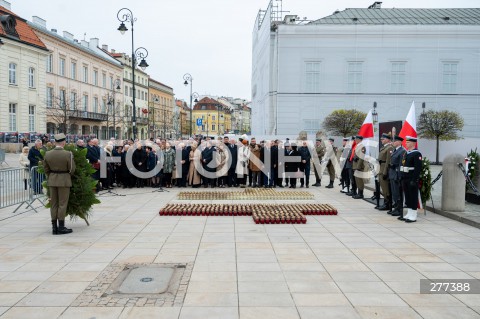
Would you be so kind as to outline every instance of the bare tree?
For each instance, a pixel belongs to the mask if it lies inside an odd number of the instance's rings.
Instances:
[[[344,137],[353,135],[357,133],[363,122],[367,114],[363,112],[353,109],[349,110],[336,110],[334,111],[324,119],[323,124],[324,129],[334,135],[340,135]]]
[[[69,99],[66,95],[66,90],[60,90],[59,94],[51,96],[51,101],[47,101],[47,107],[45,110],[45,114],[47,118],[47,122],[51,122],[55,124],[55,131],[67,134],[77,134],[77,132],[73,132],[72,128],[74,124],[78,123],[79,119],[81,119],[81,111],[79,110],[79,106],[81,102],[81,98],[77,98],[76,94],[72,94]]]
[[[456,112],[449,111],[445,110],[441,111],[427,110],[429,111],[421,113],[417,128],[419,136],[428,139],[436,139],[436,163],[439,164],[439,141],[442,140],[446,141],[462,139],[457,132],[462,130],[464,125],[464,119]]]

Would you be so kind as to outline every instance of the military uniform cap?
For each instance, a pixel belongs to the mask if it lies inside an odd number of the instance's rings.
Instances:
[[[389,134],[385,133],[384,132],[381,136],[381,138],[391,139],[391,136]]]
[[[404,139],[403,138],[399,136],[395,136],[394,139],[396,141],[403,141]]]
[[[54,135],[55,142],[61,142],[66,140],[66,138],[65,134],[61,133],[57,134]]]
[[[342,141],[349,141],[350,139],[346,137],[342,139],[344,140]]]
[[[417,142],[417,138],[416,137],[408,136],[406,137],[406,141],[415,142]]]
[[[359,135],[356,135],[355,138],[358,139],[363,140],[363,136]]]
[[[321,142],[322,140],[323,139],[317,138],[316,141]]]
[[[331,136],[328,140],[334,142],[334,140]]]

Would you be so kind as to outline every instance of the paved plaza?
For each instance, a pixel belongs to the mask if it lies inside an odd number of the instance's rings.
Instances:
[[[255,224],[250,216],[159,216],[158,210],[168,203],[192,203],[177,199],[178,189],[173,188],[166,192],[152,192],[152,188],[117,190],[122,196],[100,196],[102,203],[94,206],[89,227],[81,220],[67,222],[67,226],[73,228],[73,234],[52,237],[48,209],[41,208],[38,213],[28,212],[12,215],[9,209],[0,210],[0,318],[7,318],[209,318],[273,318],[277,319],[292,318],[480,318],[480,294],[420,294],[420,279],[480,279],[480,230],[436,214],[420,214],[417,223],[407,224],[376,210],[366,201],[351,199],[340,193],[338,186],[331,190],[323,187],[306,189],[315,196],[315,200],[271,200],[270,203],[329,203],[338,209],[338,215],[307,216],[307,224]],[[110,277],[117,277],[121,265],[147,265],[152,264],[184,264],[185,270],[176,295],[183,297],[159,302],[153,298],[111,298],[99,297]],[[233,203],[233,201],[205,201],[195,203]],[[235,201],[249,203],[267,201]],[[200,189],[205,193],[212,189]]]

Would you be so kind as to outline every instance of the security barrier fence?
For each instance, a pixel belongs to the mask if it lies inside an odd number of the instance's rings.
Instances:
[[[0,170],[0,209],[13,206],[18,205],[13,213],[17,212],[18,209],[24,205],[37,212],[36,208],[32,205],[37,199],[41,201],[41,196],[43,196],[42,183],[45,178],[44,175],[38,172],[38,167],[37,166],[30,168],[9,168]]]

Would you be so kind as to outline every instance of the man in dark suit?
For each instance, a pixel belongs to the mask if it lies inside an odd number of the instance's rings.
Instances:
[[[95,139],[89,139],[87,142],[87,159],[92,166],[94,166],[94,167],[96,171],[92,174],[92,178],[97,181],[96,189],[97,193],[99,191],[101,187],[99,182],[100,178],[100,151],[98,147],[96,147],[95,143]]]
[[[235,139],[230,139],[230,141],[229,142],[227,137],[227,139],[228,143],[225,143],[225,138],[224,141],[225,145],[229,152],[230,152],[230,156],[231,164],[228,171],[228,178],[227,183],[229,187],[233,186],[238,187],[236,172],[235,173],[237,162],[238,151]]]
[[[387,213],[393,216],[402,216],[403,212],[403,203],[401,193],[402,193],[401,180],[401,176],[400,167],[402,164],[402,160],[403,156],[406,151],[402,146],[403,138],[399,136],[394,136],[393,147],[394,149],[391,155],[390,163],[389,168],[389,177],[392,193],[392,203],[394,208],[393,211]]]
[[[291,161],[286,162],[285,165],[285,172],[290,176],[289,181],[289,188],[296,188],[297,177],[296,176],[298,169],[299,171],[301,156],[297,149],[296,145],[292,143],[293,144],[288,144],[288,146],[286,150],[286,156],[289,157],[297,157],[297,159],[292,158]]]
[[[72,230],[65,227],[65,218],[69,200],[70,190],[72,186],[71,176],[73,176],[75,169],[75,163],[71,152],[64,150],[64,148],[66,141],[66,136],[62,133],[55,135],[55,139],[56,147],[46,153],[43,163],[45,173],[47,177],[47,184],[49,188],[51,209],[52,235],[58,235],[67,234],[72,232]]]
[[[202,160],[202,165],[205,171],[211,173],[215,173],[216,169],[216,167],[211,167],[211,163],[215,157],[214,153],[215,149],[212,144],[212,143],[209,139],[206,143],[206,145],[205,149],[201,152]],[[204,176],[204,186],[206,189],[210,183],[211,188],[215,188],[215,179],[210,176]]]

